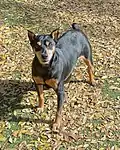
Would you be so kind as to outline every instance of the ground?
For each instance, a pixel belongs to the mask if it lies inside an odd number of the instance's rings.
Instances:
[[[92,1],[84,0],[85,1],[79,0],[46,0],[48,1],[40,0],[1,0],[0,3],[0,144],[1,150],[14,150],[19,149],[24,150],[67,150],[116,150],[120,149],[120,16],[120,4],[119,0],[90,0]],[[36,33],[49,33],[53,30],[59,27],[61,32],[66,31],[73,22],[77,22],[88,37],[92,46],[95,74],[96,85],[92,86],[82,81],[87,80],[86,67],[83,62],[78,61],[72,76],[70,83],[65,85],[68,101],[64,104],[62,124],[60,131],[54,133],[51,129],[51,121],[55,118],[57,99],[56,101],[56,96],[53,90],[45,91],[45,108],[44,112],[33,112],[32,107],[37,104],[37,96],[31,76],[31,65],[34,55],[29,43],[27,35],[27,30],[30,30]]]

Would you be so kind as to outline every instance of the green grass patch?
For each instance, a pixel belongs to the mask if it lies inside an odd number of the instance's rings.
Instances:
[[[104,81],[104,85],[102,90],[103,94],[103,96],[105,96],[106,98],[106,96],[110,98],[118,100],[119,98],[120,100],[120,78],[111,78],[113,79],[108,79]]]

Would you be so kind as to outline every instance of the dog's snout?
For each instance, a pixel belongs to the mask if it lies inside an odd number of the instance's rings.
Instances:
[[[42,53],[41,55],[43,59],[45,59],[49,56],[45,53]]]
[[[47,53],[45,49],[42,49],[41,55],[43,59],[46,59],[48,57]]]

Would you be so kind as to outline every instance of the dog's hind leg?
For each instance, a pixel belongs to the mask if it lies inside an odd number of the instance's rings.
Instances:
[[[89,76],[89,80],[88,83],[92,85],[95,85],[94,75],[93,71],[94,72],[93,62],[92,64],[91,59],[87,58],[86,58],[83,56],[79,57],[82,58],[87,66],[87,71]]]

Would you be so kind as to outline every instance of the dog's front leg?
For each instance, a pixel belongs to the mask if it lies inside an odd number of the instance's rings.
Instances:
[[[42,78],[33,76],[33,81],[34,79],[36,89],[38,96],[39,103],[38,106],[34,107],[36,108],[34,109],[39,108],[43,111],[44,107],[44,103],[43,90],[43,83],[44,83]]]
[[[56,117],[55,121],[53,125],[53,130],[57,130],[55,129],[60,127],[60,126],[62,114],[62,111],[64,99],[65,92],[64,94],[64,83],[62,80],[58,85],[58,87],[56,91],[57,95],[57,110]]]
[[[36,89],[38,94],[39,104],[38,103],[38,108],[41,108],[43,111],[44,107],[44,103],[43,90],[43,85],[36,85]]]

